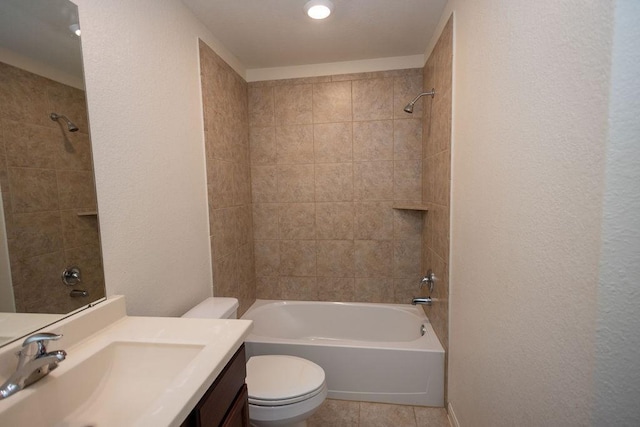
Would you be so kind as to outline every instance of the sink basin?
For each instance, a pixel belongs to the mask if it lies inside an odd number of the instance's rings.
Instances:
[[[73,354],[46,378],[10,398],[19,400],[2,414],[3,425],[44,425],[64,427],[113,426],[133,425],[141,412],[154,411],[154,403],[160,395],[171,390],[172,385],[179,385],[181,374],[205,346],[190,344],[173,344],[114,341],[75,364],[72,360]]]

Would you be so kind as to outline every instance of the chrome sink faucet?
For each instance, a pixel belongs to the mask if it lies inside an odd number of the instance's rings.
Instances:
[[[0,388],[0,399],[8,397],[25,388],[29,385],[36,382],[45,376],[51,371],[57,367],[59,362],[65,360],[67,353],[63,350],[48,352],[45,345],[47,341],[60,339],[62,335],[47,333],[39,333],[26,338],[22,345],[22,349],[17,354],[19,359],[16,370],[4,384]]]

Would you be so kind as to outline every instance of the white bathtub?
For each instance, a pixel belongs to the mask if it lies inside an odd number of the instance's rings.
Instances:
[[[422,309],[411,305],[325,302],[277,301],[257,300],[241,318],[254,320],[253,330],[246,340],[247,356],[267,354],[285,354],[303,357],[316,363],[325,369],[330,398],[352,400],[428,406],[443,406],[444,382],[444,351]]]

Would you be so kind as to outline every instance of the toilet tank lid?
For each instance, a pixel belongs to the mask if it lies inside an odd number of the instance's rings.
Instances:
[[[182,317],[195,318],[225,319],[230,317],[234,311],[238,309],[239,304],[236,298],[213,297],[209,297],[185,313]]]

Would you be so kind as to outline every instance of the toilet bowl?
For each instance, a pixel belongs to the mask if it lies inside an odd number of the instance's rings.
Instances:
[[[306,419],[314,413],[324,401],[327,395],[327,389],[324,370],[315,363],[299,357],[283,355],[263,355],[250,357],[247,363],[247,376],[246,380],[249,397],[249,414],[251,425],[258,427],[306,427]],[[237,318],[238,301],[234,298],[216,298],[206,299],[183,315],[183,317],[200,318]]]

